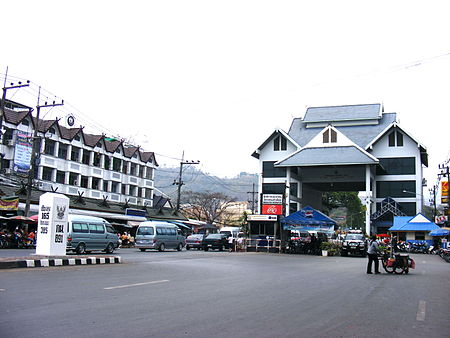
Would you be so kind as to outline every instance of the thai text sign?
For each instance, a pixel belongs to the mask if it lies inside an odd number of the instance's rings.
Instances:
[[[46,193],[40,196],[39,207],[36,253],[38,255],[66,255],[67,230],[68,224],[69,202],[69,198],[61,194],[51,193]]]
[[[30,166],[31,157],[32,151],[32,134],[18,130],[17,131],[14,158],[14,164],[13,169],[18,173],[28,173]]]
[[[283,204],[283,195],[281,194],[263,194],[262,197],[262,204],[273,205],[279,205]]]
[[[448,181],[441,181],[441,203],[448,203],[449,199],[449,190]]]

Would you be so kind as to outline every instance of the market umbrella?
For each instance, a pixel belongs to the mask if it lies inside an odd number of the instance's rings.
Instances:
[[[429,235],[432,236],[445,236],[450,235],[450,230],[441,228],[442,229],[436,229],[430,232]]]
[[[13,217],[9,217],[9,220],[17,221],[21,221],[27,223],[35,223],[36,221],[30,218],[23,216],[11,216]]]
[[[375,236],[380,237],[390,237],[390,235],[386,234],[378,234]]]

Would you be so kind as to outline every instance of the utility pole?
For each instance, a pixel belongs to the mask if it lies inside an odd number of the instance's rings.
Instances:
[[[252,204],[252,213],[255,214],[255,210],[256,202],[257,202],[255,196],[257,195],[257,191],[255,191],[255,183],[253,183],[252,186],[252,191],[249,191],[246,193],[251,194],[252,194],[252,200],[248,202],[251,202]]]
[[[36,108],[37,113],[36,118],[36,124],[34,127],[32,143],[32,150],[30,164],[30,168],[28,173],[27,188],[26,203],[24,212],[26,217],[29,217],[30,206],[32,186],[34,175],[35,169],[37,164],[37,160],[41,149],[36,149],[38,144],[37,142],[38,136],[38,130],[40,114],[40,109],[50,107],[60,106],[64,105],[64,100],[60,103],[52,102],[54,103],[49,104],[45,101],[44,105],[40,105],[40,93],[41,87],[39,87],[38,100]]]
[[[437,186],[436,184],[431,188],[429,190],[430,194],[430,198],[429,202],[432,203],[433,207],[433,221],[435,222],[436,217],[437,213],[436,206],[436,198]]]
[[[182,184],[183,186],[184,184],[184,182],[182,180],[183,165],[188,164],[193,164],[195,165],[200,163],[200,161],[184,161],[184,150],[182,154],[182,159],[180,163],[179,180],[174,180],[173,185],[178,185],[177,198],[177,202],[176,209],[177,213],[180,209],[181,191]]]
[[[28,79],[26,84],[21,84],[23,83],[19,81],[17,84],[11,83],[8,87],[6,86],[8,70],[7,66],[4,82],[3,89],[2,98],[0,102],[0,136],[2,136],[2,129],[5,104],[7,90],[12,89],[16,89],[29,86],[30,81]]]

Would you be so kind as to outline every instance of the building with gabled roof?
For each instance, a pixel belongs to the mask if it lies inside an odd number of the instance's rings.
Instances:
[[[134,205],[152,207],[153,203],[154,177],[154,171],[158,166],[154,152],[143,151],[139,146],[126,144],[123,140],[107,137],[103,134],[90,134],[84,131],[83,127],[67,127],[58,119],[51,120],[37,119],[32,116],[32,109],[6,99],[2,125],[4,131],[1,138],[0,151],[2,155],[1,168],[1,173],[25,182],[30,166],[32,135],[37,128],[37,147],[39,155],[34,177],[35,187],[45,191],[54,191],[75,196],[82,195],[86,198],[90,198]]]
[[[307,109],[303,118],[294,118],[288,132],[277,128],[251,155],[260,161],[259,193],[264,195],[269,194],[283,195],[284,215],[286,216],[308,205],[320,210],[322,206],[322,193],[333,191],[363,191],[366,208],[366,223],[365,227],[367,232],[386,232],[390,225],[379,227],[373,224],[371,229],[371,215],[381,208],[381,202],[387,198],[395,199],[403,213],[407,215],[415,215],[422,210],[423,167],[428,165],[427,149],[409,133],[399,126],[396,113],[385,113],[382,104],[368,104],[316,107],[311,107]]]

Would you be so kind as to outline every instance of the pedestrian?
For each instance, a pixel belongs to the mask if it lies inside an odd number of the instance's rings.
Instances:
[[[378,243],[377,243],[375,235],[372,235],[369,244],[367,252],[368,253],[368,257],[367,274],[372,274],[372,262],[374,262],[375,268],[375,274],[379,274],[379,264],[377,255],[379,251]]]

